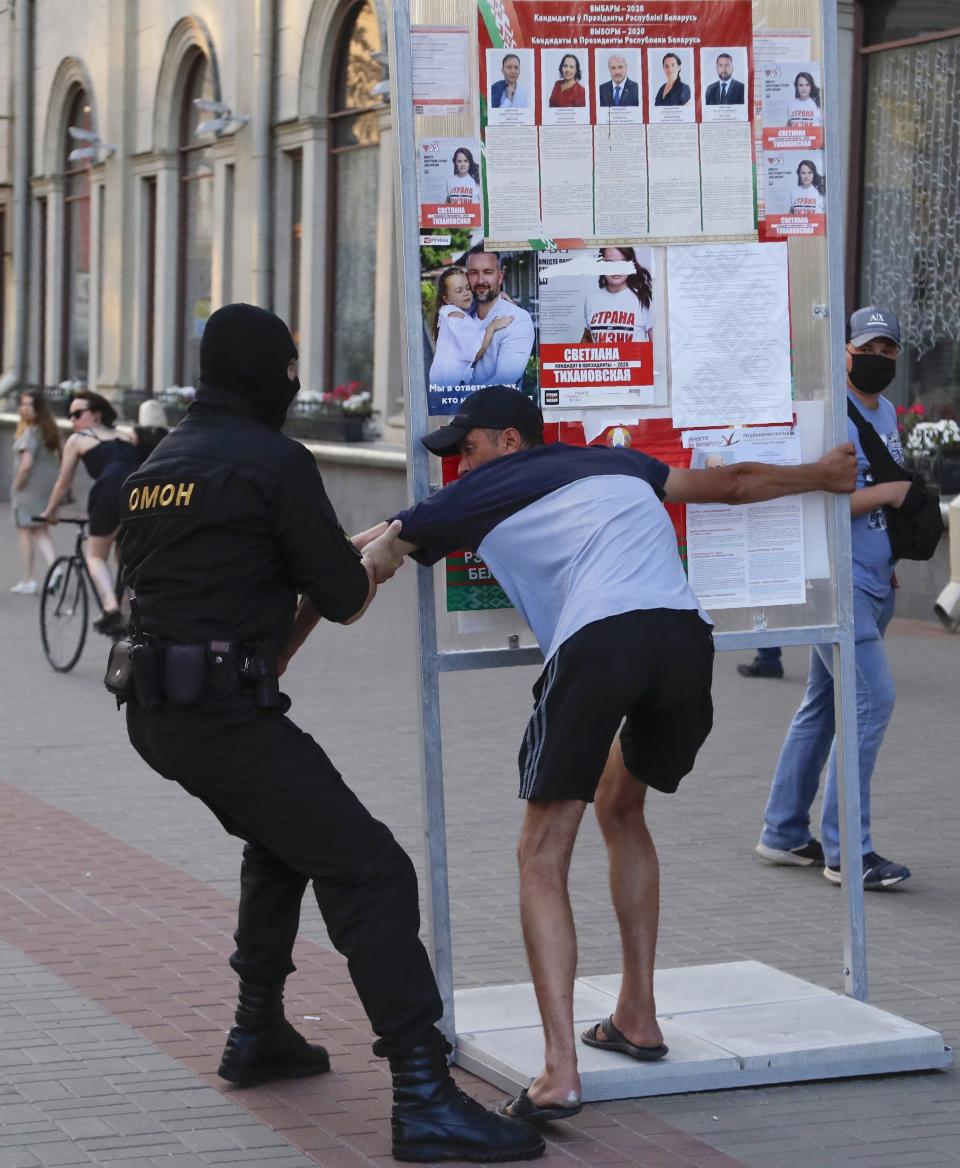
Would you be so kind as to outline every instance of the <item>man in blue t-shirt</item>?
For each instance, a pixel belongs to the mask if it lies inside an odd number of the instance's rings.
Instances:
[[[711,623],[690,590],[664,503],[749,503],[812,490],[852,491],[856,472],[853,445],[839,446],[814,464],[786,467],[747,462],[708,470],[677,469],[631,449],[544,444],[541,411],[513,387],[495,384],[470,394],[451,423],[421,439],[433,454],[460,456],[460,479],[399,514],[388,532],[385,524],[364,534],[429,565],[461,547],[478,552],[531,627],[544,653],[545,667],[534,688],[535,707],[520,750],[520,797],[528,802],[519,848],[521,920],[546,1040],[546,1069],[501,1111],[515,1118],[552,1121],[581,1110],[572,1005],[577,949],[566,879],[570,858],[585,807],[593,800],[610,858],[611,890],[623,941],[623,985],[613,1015],[589,1027],[582,1040],[647,1061],[668,1053],[656,1017],[652,983],[659,902],[657,855],[643,816],[647,786],[671,794],[690,770],[712,724],[711,680],[713,656]]]
[[[909,480],[874,484],[854,422],[848,419],[848,434],[857,451],[857,488],[851,497],[851,512],[863,875],[864,889],[883,890],[905,881],[911,874],[909,868],[885,859],[874,852],[870,824],[870,783],[876,760],[894,706],[895,688],[882,640],[894,609],[894,566],[883,507],[900,507],[910,486]],[[773,781],[756,852],[769,863],[798,866],[823,865],[826,879],[841,884],[832,646],[824,645],[813,648],[805,697],[787,733]],[[888,311],[865,306],[849,317],[846,356],[848,399],[877,432],[898,464],[903,461],[895,408],[881,393],[893,380],[900,351],[900,327],[897,318]],[[827,776],[821,819],[821,843],[810,834],[810,811],[825,763]]]

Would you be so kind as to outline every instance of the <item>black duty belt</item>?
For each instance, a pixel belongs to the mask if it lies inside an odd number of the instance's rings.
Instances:
[[[128,640],[117,642],[111,655],[107,676],[107,688],[122,700],[133,696],[143,707],[155,709],[165,704],[182,707],[194,706],[207,696],[226,697],[238,692],[254,692],[260,709],[282,708],[274,653],[270,642],[241,642],[230,640],[213,640],[203,643],[184,643],[168,642],[145,634]],[[125,688],[110,682],[123,672],[125,662],[129,663],[127,684]]]

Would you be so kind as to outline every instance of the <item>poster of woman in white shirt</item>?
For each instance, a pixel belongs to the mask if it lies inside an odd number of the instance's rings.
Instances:
[[[826,178],[823,168],[823,153],[819,151],[782,151],[777,153],[764,152],[763,157],[766,185],[765,202],[766,210],[765,229],[767,237],[777,238],[793,235],[821,235],[825,233],[825,208]]]
[[[478,140],[469,138],[427,138],[419,142],[419,158],[420,226],[425,229],[438,230],[455,227],[481,227],[481,199],[479,163],[480,149]]]
[[[823,119],[819,63],[802,62],[798,63],[780,63],[763,67],[762,74],[763,91],[762,96],[763,144],[765,149],[794,149],[815,150],[823,147]]]
[[[648,341],[652,339],[653,319],[653,290],[650,270],[637,259],[637,249],[630,247],[610,247],[600,250],[600,260],[610,263],[625,262],[633,265],[633,272],[620,271],[600,274],[597,278],[596,287],[588,290],[584,299],[584,330],[581,338],[582,342],[613,343],[620,341]]]
[[[594,252],[562,252],[539,256],[541,393],[543,406],[578,407],[597,405],[645,405],[654,403],[653,343],[654,309],[653,265],[651,248],[610,247]]]
[[[825,211],[825,178],[818,170],[815,161],[803,157],[796,167],[797,181],[792,195],[790,213],[794,215],[823,215]]]

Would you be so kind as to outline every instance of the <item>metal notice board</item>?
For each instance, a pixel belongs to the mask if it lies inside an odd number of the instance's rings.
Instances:
[[[579,442],[654,443],[659,456],[697,467],[733,448],[807,462],[846,437],[842,220],[836,5],[829,0],[682,0],[598,4],[563,0],[394,0],[390,51],[406,401],[408,486],[411,500],[420,500],[440,483],[440,468],[417,440],[448,417],[476,384],[508,380],[540,399],[551,436]],[[790,527],[787,569],[765,556],[763,524],[754,545],[748,533],[717,576],[710,514],[675,517],[694,587],[716,624],[716,648],[833,644],[842,861],[847,873],[861,868],[849,499],[810,496],[770,521]],[[428,880],[425,891],[431,956],[445,1005],[445,1028],[455,1038],[454,979],[448,890],[439,686],[442,672],[534,664],[543,660],[531,634],[477,560],[461,557],[418,573],[422,771]],[[469,367],[451,359],[440,308],[461,296],[461,325],[471,314],[465,257],[477,246],[502,258],[510,315],[528,331],[529,356],[519,342]],[[862,882],[846,880],[843,967],[845,994],[862,1002],[868,998]],[[635,319],[626,323],[596,303],[597,275],[618,262],[638,272]],[[741,283],[724,316],[701,320],[717,263]],[[730,368],[703,393],[703,355],[717,340],[717,321],[723,324]],[[446,268],[454,270],[452,289],[442,287]],[[750,352],[765,359],[750,370]]]

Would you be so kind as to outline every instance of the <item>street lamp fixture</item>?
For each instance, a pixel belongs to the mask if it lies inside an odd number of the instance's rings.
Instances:
[[[249,115],[235,115],[228,104],[223,102],[197,98],[193,103],[196,108],[202,112],[217,115],[212,118],[201,121],[197,126],[195,132],[199,136],[212,135],[219,138],[232,125],[244,125],[249,123],[251,119]]]
[[[68,163],[88,161],[92,164],[100,164],[113,155],[116,151],[116,145],[102,143],[97,132],[70,125],[67,129],[69,137],[75,140],[86,144],[70,151],[67,157]]]

